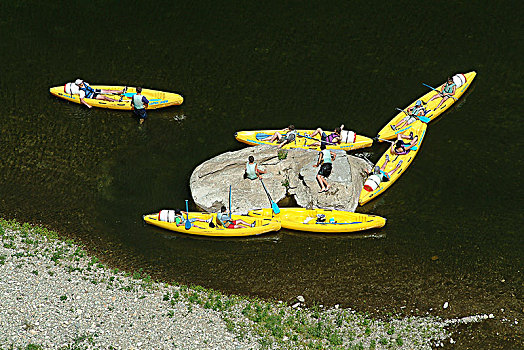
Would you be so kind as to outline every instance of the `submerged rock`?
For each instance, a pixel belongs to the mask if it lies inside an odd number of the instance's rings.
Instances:
[[[358,203],[359,195],[365,180],[365,170],[369,168],[366,162],[359,158],[349,155],[344,151],[335,151],[336,155],[332,172],[328,179],[331,189],[326,193],[317,193],[320,189],[316,176],[319,168],[313,167],[318,158],[318,152],[311,150],[294,149],[278,152],[276,148],[269,146],[247,147],[238,151],[224,153],[206,161],[198,166],[193,172],[190,179],[190,188],[194,202],[202,209],[206,211],[218,211],[222,205],[229,207],[229,186],[232,186],[232,211],[244,213],[252,209],[270,207],[270,203],[260,180],[254,180],[244,179],[245,166],[250,155],[254,156],[259,168],[266,171],[262,176],[263,181],[273,200],[281,206],[285,206],[293,202],[302,207],[327,208],[354,211]]]

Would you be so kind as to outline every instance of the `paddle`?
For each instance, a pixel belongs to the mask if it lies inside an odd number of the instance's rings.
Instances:
[[[231,212],[232,214],[231,209],[231,186],[230,184],[229,193],[229,211],[231,217]]]
[[[422,122],[427,123],[432,119],[429,118],[424,116],[420,116],[412,115],[413,117],[417,118],[422,121]],[[404,110],[399,108],[395,108],[398,110],[403,112],[407,115],[410,115]]]
[[[280,212],[280,210],[278,206],[272,199],[268,191],[263,182],[262,178],[259,178],[268,197],[268,198],[270,201],[272,209],[275,214],[279,214]]]
[[[254,136],[258,139],[256,140],[261,140],[266,138],[270,136],[272,136],[264,133],[258,133]]]
[[[442,96],[440,97],[444,97],[443,93],[440,91],[424,83],[421,84],[423,85],[430,88],[435,91],[440,95]],[[456,101],[457,99],[454,97],[450,95],[447,95],[447,96],[452,98]]]
[[[186,214],[185,229],[188,230],[190,229],[192,225],[190,221],[189,222],[188,213],[188,200],[185,200],[186,204]]]

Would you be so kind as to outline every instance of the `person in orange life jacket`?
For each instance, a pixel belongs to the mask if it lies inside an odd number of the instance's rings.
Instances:
[[[396,130],[408,125],[412,124],[414,122],[418,119],[417,116],[424,116],[427,112],[423,106],[423,102],[421,100],[417,100],[415,104],[415,105],[410,107],[406,110],[407,114],[404,118],[395,125],[391,125],[392,130]]]
[[[451,77],[448,77],[448,79],[445,85],[441,88],[441,92],[435,95],[426,102],[428,103],[437,98],[442,98],[442,99],[435,109],[439,108],[446,100],[452,97],[455,93],[456,89],[456,85]]]
[[[222,226],[226,228],[232,229],[249,227],[253,227],[255,226],[255,222],[252,223],[254,224],[250,224],[240,219],[234,220],[231,219],[231,213],[226,213],[226,207],[222,205],[220,213],[217,213],[216,221],[218,226]]]
[[[397,134],[397,140],[391,144],[390,151],[392,154],[397,155],[404,155],[410,152],[416,144],[418,141],[418,137],[416,134],[414,137],[412,131],[409,136],[402,134]],[[410,143],[406,143],[402,140],[410,140],[411,142]]]
[[[256,162],[255,164],[254,158],[253,156],[249,156],[248,161],[246,164],[246,168],[244,176],[244,178],[247,178],[251,180],[254,180],[261,177],[259,176],[267,172],[260,169],[259,170]]]
[[[102,89],[96,89],[92,88],[89,84],[80,79],[76,79],[74,83],[67,83],[64,87],[65,93],[73,95],[79,95],[80,102],[85,105],[89,108],[93,107],[84,100],[86,98],[92,99],[103,100],[113,102],[118,101],[108,97],[102,94],[121,94],[125,91],[121,90],[121,91]]]
[[[332,162],[336,159],[336,154],[331,151],[326,149],[326,146],[323,144],[320,146],[321,150],[318,157],[317,164],[314,164],[313,167],[317,167],[322,163],[316,177],[321,189],[318,193],[327,192],[331,186],[327,182],[327,178],[331,174],[332,168]]]
[[[131,101],[131,105],[133,109],[134,113],[139,119],[139,123],[142,124],[147,117],[146,109],[148,106],[149,102],[147,98],[145,96],[141,95],[142,89],[142,87],[137,87],[136,90],[136,94],[132,96]]]

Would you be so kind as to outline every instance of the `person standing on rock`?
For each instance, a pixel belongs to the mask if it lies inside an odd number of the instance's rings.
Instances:
[[[320,168],[316,177],[321,189],[318,193],[327,192],[331,186],[327,182],[327,178],[331,174],[332,168],[332,162],[336,159],[336,154],[331,151],[326,149],[326,147],[323,143],[320,147],[321,148],[318,159],[317,164],[314,164],[313,167],[317,167],[321,164]]]
[[[253,156],[249,156],[248,161],[246,164],[246,168],[244,176],[244,178],[247,178],[251,180],[256,180],[254,179],[260,178],[260,175],[266,173],[266,172],[258,168],[257,162],[256,164]]]

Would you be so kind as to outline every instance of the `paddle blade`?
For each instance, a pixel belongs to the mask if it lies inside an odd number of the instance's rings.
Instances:
[[[431,119],[427,117],[422,116],[418,116],[417,118],[424,123],[426,123],[430,122]]]
[[[258,133],[255,135],[257,140],[261,140],[270,136],[272,136],[264,133]]]
[[[188,200],[185,200],[186,206],[186,212],[185,229],[188,230],[192,227],[190,226],[192,226],[190,220],[189,222],[188,211]]]
[[[272,209],[274,213],[275,214],[279,214],[280,212],[280,210],[278,206],[275,202],[272,202]]]

